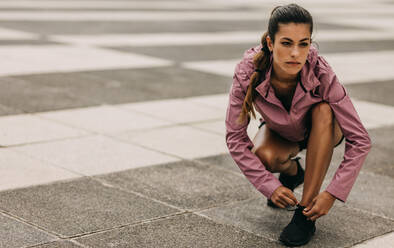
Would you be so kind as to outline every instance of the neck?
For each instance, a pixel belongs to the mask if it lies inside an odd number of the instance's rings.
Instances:
[[[295,84],[297,81],[297,74],[295,75],[291,75],[283,73],[277,73],[277,70],[275,70],[275,63],[273,66],[273,70],[272,77],[276,80],[282,83],[291,84]]]

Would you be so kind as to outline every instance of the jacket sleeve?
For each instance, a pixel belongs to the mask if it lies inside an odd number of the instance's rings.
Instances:
[[[245,80],[242,75],[238,74],[237,72],[240,65],[238,63],[233,78],[233,83],[229,95],[229,100],[226,115],[225,126],[226,124],[226,142],[229,152],[236,163],[246,177],[256,189],[268,198],[270,198],[272,194],[281,184],[277,178],[272,173],[268,171],[257,156],[253,153],[251,151],[254,145],[247,134],[247,129],[250,119],[245,124],[239,125],[236,121],[241,112],[243,102],[245,97],[245,93],[240,84],[241,80]]]
[[[323,100],[329,103],[344,135],[346,141],[345,146],[345,151],[343,160],[339,166],[332,180],[326,189],[332,195],[343,202],[345,202],[355,182],[364,161],[371,147],[371,143],[370,138],[358,115],[346,90],[339,82],[334,72],[325,60],[321,57],[319,57],[324,68],[319,78],[321,85]]]

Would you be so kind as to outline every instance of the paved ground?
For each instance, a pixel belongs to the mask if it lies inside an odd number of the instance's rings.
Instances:
[[[0,247],[282,247],[276,238],[292,216],[292,212],[267,208],[265,199],[243,176],[228,154],[224,137],[224,119],[234,66],[247,48],[257,45],[266,26],[268,14],[278,1],[209,0],[115,1],[82,0],[22,1],[1,0],[0,5],[0,210]],[[394,106],[394,2],[389,0],[309,1],[299,1],[312,12],[316,22],[315,36],[321,52],[328,60],[347,89],[373,141],[373,146],[346,204],[336,202],[330,214],[318,220],[316,236],[306,247],[394,247]],[[336,149],[322,190],[331,179],[343,156],[344,144]],[[254,120],[247,131],[251,137],[257,132],[257,124]],[[302,188],[296,190],[299,200]]]

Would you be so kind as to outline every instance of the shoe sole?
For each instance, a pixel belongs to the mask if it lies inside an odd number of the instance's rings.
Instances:
[[[281,237],[280,236],[279,241],[281,241],[284,245],[289,246],[301,246],[307,244],[312,238],[314,234],[312,234],[310,238],[304,241],[298,243],[292,242],[289,241]]]

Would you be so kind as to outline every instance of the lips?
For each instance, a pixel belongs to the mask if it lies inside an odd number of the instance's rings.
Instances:
[[[301,64],[299,62],[295,62],[291,61],[292,62],[285,62],[288,64]]]

